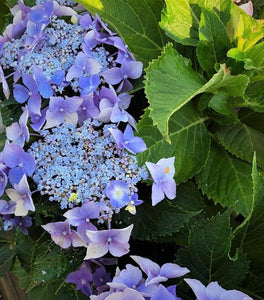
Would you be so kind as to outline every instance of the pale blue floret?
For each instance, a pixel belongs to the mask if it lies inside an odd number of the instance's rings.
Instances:
[[[147,171],[145,167],[138,167],[136,157],[117,148],[115,143],[107,128],[116,128],[116,125],[105,125],[101,130],[99,121],[86,120],[82,127],[77,128],[72,125],[64,125],[52,129],[50,134],[47,130],[40,131],[45,140],[40,140],[32,144],[29,152],[34,156],[36,163],[36,169],[33,178],[42,194],[49,194],[49,201],[59,201],[62,209],[70,207],[77,203],[68,202],[72,192],[78,195],[78,203],[86,200],[101,201],[109,202],[104,193],[107,184],[112,180],[122,180],[128,184],[131,195],[137,191],[136,185],[141,179],[146,179]]]

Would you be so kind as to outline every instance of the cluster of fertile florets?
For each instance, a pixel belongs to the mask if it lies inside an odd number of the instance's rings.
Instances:
[[[44,138],[32,144],[30,151],[36,162],[36,169],[33,178],[42,194],[48,194],[51,201],[59,201],[62,208],[71,207],[75,204],[82,203],[87,200],[96,202],[103,207],[106,205],[112,208],[104,192],[110,180],[120,180],[128,184],[129,188],[129,197],[138,191],[136,187],[137,182],[148,177],[148,173],[145,167],[140,168],[137,164],[136,157],[118,148],[108,128],[116,128],[116,125],[103,125],[97,121],[86,120],[80,128],[73,125],[63,125],[53,129],[51,134],[47,129],[40,132]]]

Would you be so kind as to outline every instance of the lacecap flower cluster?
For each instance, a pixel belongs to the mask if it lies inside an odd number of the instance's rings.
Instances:
[[[174,180],[174,157],[161,159],[157,162],[147,162],[145,166],[139,166],[135,155],[146,150],[146,145],[142,139],[134,135],[136,121],[127,110],[132,100],[133,81],[142,75],[143,65],[136,60],[121,38],[111,31],[98,15],[92,16],[79,5],[69,0],[37,0],[34,7],[25,6],[23,0],[19,0],[17,5],[10,10],[13,15],[13,23],[8,25],[0,39],[0,79],[6,99],[11,97],[21,105],[22,112],[19,120],[6,128],[7,141],[0,155],[0,195],[6,194],[9,200],[0,200],[0,209],[2,230],[10,230],[15,226],[27,234],[32,222],[31,214],[35,211],[34,197],[41,194],[46,201],[59,202],[61,209],[59,215],[65,217],[64,221],[42,224],[43,229],[50,233],[52,240],[63,249],[74,247],[85,247],[87,250],[83,265],[76,271],[68,275],[65,281],[76,284],[76,288],[93,299],[152,299],[181,299],[176,296],[175,286],[167,287],[160,283],[186,274],[190,271],[175,264],[166,264],[161,267],[147,259],[136,256],[132,257],[140,268],[128,264],[124,270],[117,269],[114,279],[106,271],[102,257],[109,252],[116,258],[129,253],[129,240],[134,225],[123,228],[112,228],[112,216],[123,208],[132,214],[136,214],[136,207],[144,202],[138,197],[137,182],[152,178],[152,204],[156,205],[166,197],[173,200],[176,196],[176,184]],[[200,299],[195,289],[200,288],[205,294],[208,289],[195,281],[185,279]],[[31,192],[28,177],[34,182],[35,190]],[[142,271],[146,274],[147,278],[143,277]]]
[[[135,119],[126,111],[132,99],[133,81],[141,76],[143,67],[142,63],[136,60],[121,38],[111,31],[98,15],[93,17],[80,6],[69,0],[53,1],[38,0],[34,7],[26,6],[23,1],[19,0],[17,5],[10,10],[13,15],[13,23],[8,25],[0,39],[0,78],[6,98],[11,97],[21,105],[22,113],[18,121],[6,128],[7,140],[0,157],[0,194],[6,193],[10,200],[1,200],[0,209],[4,230],[10,230],[14,227],[19,227],[26,234],[33,221],[28,215],[35,211],[34,193],[46,196],[47,201],[59,202],[62,210],[71,209],[61,213],[66,217],[66,221],[46,224],[42,227],[49,232],[53,241],[65,249],[71,245],[87,247],[87,259],[98,258],[109,252],[115,256],[121,256],[129,251],[129,237],[133,226],[121,229],[111,229],[111,221],[114,213],[118,213],[123,208],[132,214],[136,214],[136,206],[144,202],[138,198],[137,182],[149,178],[147,167],[154,179],[152,198],[154,206],[166,196],[170,199],[176,198],[176,185],[174,179],[174,158],[161,159],[157,164],[151,163],[146,166],[139,166],[135,155],[147,149],[143,139],[134,135]],[[28,176],[35,182],[36,189],[32,192],[28,183]],[[96,226],[107,223],[107,229],[98,231]]]

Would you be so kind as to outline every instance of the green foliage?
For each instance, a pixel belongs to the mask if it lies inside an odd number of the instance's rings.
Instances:
[[[10,245],[5,245],[1,247],[0,252],[0,277],[8,273],[12,266],[14,257],[15,254],[13,249],[10,249]]]
[[[170,157],[175,156],[175,168],[176,172],[175,176],[177,184],[183,182],[192,177],[201,170],[207,159],[210,148],[210,137],[204,123],[206,119],[199,116],[195,111],[192,105],[188,104],[183,107],[175,113],[174,113],[169,122],[169,137],[172,142],[169,144],[164,140],[157,129],[153,127],[152,122],[148,115],[145,115],[138,125],[139,135],[147,142],[148,149],[142,153],[138,154],[138,160],[140,164],[144,164],[147,161],[155,162],[164,157]],[[194,140],[198,142],[193,143]]]
[[[164,200],[158,205],[154,207],[150,205],[151,200],[147,201],[141,206],[138,207],[136,216],[133,219],[126,213],[127,223],[133,222],[134,226],[132,237],[142,240],[159,241],[164,237],[170,236],[177,232],[182,228],[194,217],[201,213],[203,205],[203,199],[196,186],[192,183],[187,183],[180,186],[177,192],[177,200],[172,201],[168,200]]]
[[[170,142],[170,138],[168,134],[168,126],[169,120],[173,113],[180,109],[184,105],[197,95],[206,92],[215,94],[219,92],[223,92],[235,97],[242,97],[249,82],[249,78],[245,75],[231,75],[225,65],[221,65],[219,71],[205,84],[203,79],[197,73],[193,71],[190,61],[182,56],[175,50],[173,48],[172,44],[168,44],[165,48],[161,56],[156,60],[154,60],[146,70],[146,94],[150,104],[150,116],[153,120],[153,124],[158,127],[158,128],[167,141]]]
[[[191,7],[187,0],[183,0],[177,1],[169,0],[165,0],[166,4],[166,8],[162,12],[162,16],[160,24],[161,28],[165,30],[165,31],[168,36],[176,41],[185,45],[193,45],[193,46],[197,45],[198,40],[198,36],[197,32],[199,22],[198,19],[199,14],[199,10],[195,9],[195,7]]]
[[[92,13],[98,13],[103,20],[109,24],[109,26],[121,36],[137,59],[143,62],[146,67],[148,62],[159,55],[166,41],[166,37],[160,28],[158,23],[160,19],[160,12],[163,6],[163,0],[126,0],[122,1],[118,0],[80,0],[78,1]]]
[[[202,8],[201,19],[199,26],[199,42],[197,46],[197,56],[200,64],[205,71],[209,74],[213,74],[215,71],[215,64],[223,62],[226,58],[226,53],[229,48],[230,50],[231,44],[225,26],[216,12],[209,10],[205,8]]]
[[[204,168],[197,176],[197,182],[203,193],[207,195],[211,199],[213,199],[215,203],[219,203],[223,206],[234,207],[237,212],[246,216],[249,212],[252,192],[252,184],[250,176],[251,172],[251,167],[250,165],[231,156],[227,152],[213,144],[207,161]]]
[[[251,261],[251,267],[257,274],[262,272],[264,267],[264,256],[263,258],[264,241],[263,232],[264,228],[264,224],[263,220],[264,216],[264,180],[263,176],[259,172],[257,168],[256,155],[253,162],[252,173],[253,191],[250,212],[248,216],[242,224],[236,229],[236,233],[238,232],[236,238],[237,244],[239,248],[246,252],[248,257]]]
[[[264,169],[264,158],[263,154],[264,146],[264,133],[256,130],[242,123],[238,123],[238,124],[226,126],[221,127],[216,133],[219,143],[227,150],[237,157],[245,160],[252,163],[253,156],[255,151],[257,153],[258,161],[259,166]]]
[[[190,271],[189,276],[200,280],[205,284],[217,280],[223,287],[230,288],[240,283],[246,275],[248,268],[248,264],[245,253],[239,252],[235,259],[230,258],[231,241],[233,237],[230,225],[230,216],[231,210],[228,210],[220,216],[220,214],[210,219],[206,219],[192,227],[189,236],[189,243],[187,248],[179,250],[176,257],[176,262],[183,266],[189,267]]]
[[[34,240],[28,236],[26,236],[21,233],[17,233],[15,252],[17,257],[13,266],[12,271],[17,275],[20,280],[20,285],[30,296],[31,290],[33,295],[43,287],[43,294],[45,289],[42,285],[47,285],[57,290],[64,281],[67,275],[78,268],[82,262],[82,258],[84,257],[84,253],[78,249],[61,251],[61,249],[51,241],[47,233],[43,233],[37,240]],[[54,289],[53,291],[48,288],[46,292],[50,294],[47,299],[54,299]]]

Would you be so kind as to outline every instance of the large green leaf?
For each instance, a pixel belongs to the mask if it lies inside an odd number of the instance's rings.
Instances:
[[[215,145],[212,145],[209,157],[203,169],[197,176],[197,182],[203,193],[206,194],[209,199],[213,199],[214,202],[229,207],[234,207],[237,212],[241,213],[245,216],[249,214],[251,205],[252,192],[251,169],[250,164],[237,159]]]
[[[1,246],[0,253],[0,277],[8,273],[12,266],[15,253],[14,254],[14,250],[10,249],[9,245],[4,245],[6,246]]]
[[[201,194],[193,183],[188,182],[179,186],[177,190],[177,195],[175,199],[171,200],[164,199],[161,203],[154,207],[150,204],[152,200],[148,199],[143,199],[145,200],[144,204],[138,207],[136,216],[132,218],[130,214],[123,214],[122,220],[129,224],[132,222],[134,226],[132,233],[132,237],[141,240],[146,240],[158,242],[162,240],[165,236],[167,238],[180,230],[194,217],[198,215],[202,212],[203,204],[203,198]],[[149,187],[149,195],[152,193]]]
[[[238,124],[221,127],[216,133],[218,140],[223,147],[237,157],[245,160],[252,163],[253,156],[255,151],[257,153],[258,161],[258,165],[264,169],[264,133],[256,130],[242,123],[238,123]]]
[[[172,0],[165,0],[166,4],[166,9],[163,10],[160,25],[165,31],[167,35],[179,43],[186,45],[197,45],[199,39],[198,36],[198,30],[200,19],[200,6],[211,10],[217,13],[225,25],[229,19],[230,9],[230,0],[180,0],[176,1]]]
[[[204,165],[208,156],[210,148],[210,139],[209,134],[204,124],[203,124],[206,119],[199,116],[195,111],[191,104],[187,104],[178,111],[170,118],[169,125],[169,137],[172,144],[168,144],[162,137],[158,130],[153,126],[152,122],[147,113],[138,124],[139,134],[147,144],[148,148],[147,150],[137,155],[137,159],[141,165],[148,161],[156,163],[160,158],[175,156],[175,174],[176,182],[179,184],[194,176]]]
[[[260,80],[260,81],[253,82],[250,84],[246,90],[246,97],[244,101],[245,102],[242,102],[241,106],[247,106],[251,108],[253,110],[257,112],[264,112],[264,91],[263,87],[264,83],[264,80]]]
[[[188,267],[191,271],[188,275],[201,281],[205,284],[207,284],[212,281],[217,281],[224,287],[229,288],[233,288],[243,280],[247,272],[248,264],[246,257],[242,252],[239,252],[236,260],[230,258],[230,251],[232,239],[233,238],[230,223],[230,217],[231,210],[228,210],[220,216],[220,214],[208,220],[204,220],[200,223],[196,223],[192,228],[189,235],[189,244],[187,248],[179,250],[176,257],[176,262],[183,266]]]
[[[215,64],[223,62],[226,58],[226,52],[231,48],[231,44],[224,24],[221,20],[217,13],[213,11],[206,8],[202,8],[201,20],[199,26],[199,42],[197,46],[197,56],[200,64],[205,71],[209,74],[213,74],[215,71]]]
[[[128,46],[137,59],[143,62],[146,67],[149,61],[159,55],[165,42],[166,37],[160,28],[158,23],[160,19],[160,16],[163,5],[163,0],[82,0],[76,1],[80,3],[92,13],[98,13],[103,20],[108,23],[110,27],[120,35]]]
[[[248,216],[239,228],[235,232],[235,233],[239,232],[236,238],[237,243],[241,249],[247,253],[247,255],[251,262],[251,268],[253,268],[256,273],[263,272],[264,264],[264,259],[263,255],[264,247],[264,238],[263,234],[264,228],[264,179],[257,169],[256,162],[256,156],[253,162],[252,172],[253,190],[250,212]]]
[[[263,69],[264,55],[264,42],[262,42],[255,45],[247,51],[243,51],[236,48],[232,48],[232,49],[228,51],[227,56],[233,58],[237,61],[243,61],[245,64],[245,69],[257,69],[261,70],[261,66]]]
[[[232,76],[226,66],[222,65],[218,72],[205,84],[204,79],[199,76],[192,68],[189,60],[183,57],[175,50],[173,48],[172,44],[168,44],[160,57],[152,62],[146,71],[146,81],[145,86],[146,94],[150,104],[150,116],[153,120],[153,124],[158,127],[158,128],[167,141],[170,142],[168,131],[168,126],[169,120],[173,113],[180,109],[184,105],[197,95],[204,92],[214,93],[223,92],[235,97],[242,97],[250,79],[245,75]]]
[[[166,9],[163,10],[160,24],[161,28],[165,31],[168,36],[178,42],[185,45],[197,45],[198,39],[199,10],[200,9],[196,6],[191,7],[188,0],[181,0],[177,1],[171,0],[165,0],[166,4]]]
[[[240,8],[236,5],[232,3],[231,6],[231,19],[229,29],[229,35],[235,46],[228,52],[228,56],[233,58],[239,61],[244,61],[247,68],[258,67],[262,63],[263,59],[263,45],[257,46],[254,50],[253,48],[264,36],[264,20],[257,20],[250,16],[246,13]],[[253,56],[256,55],[256,57]]]

